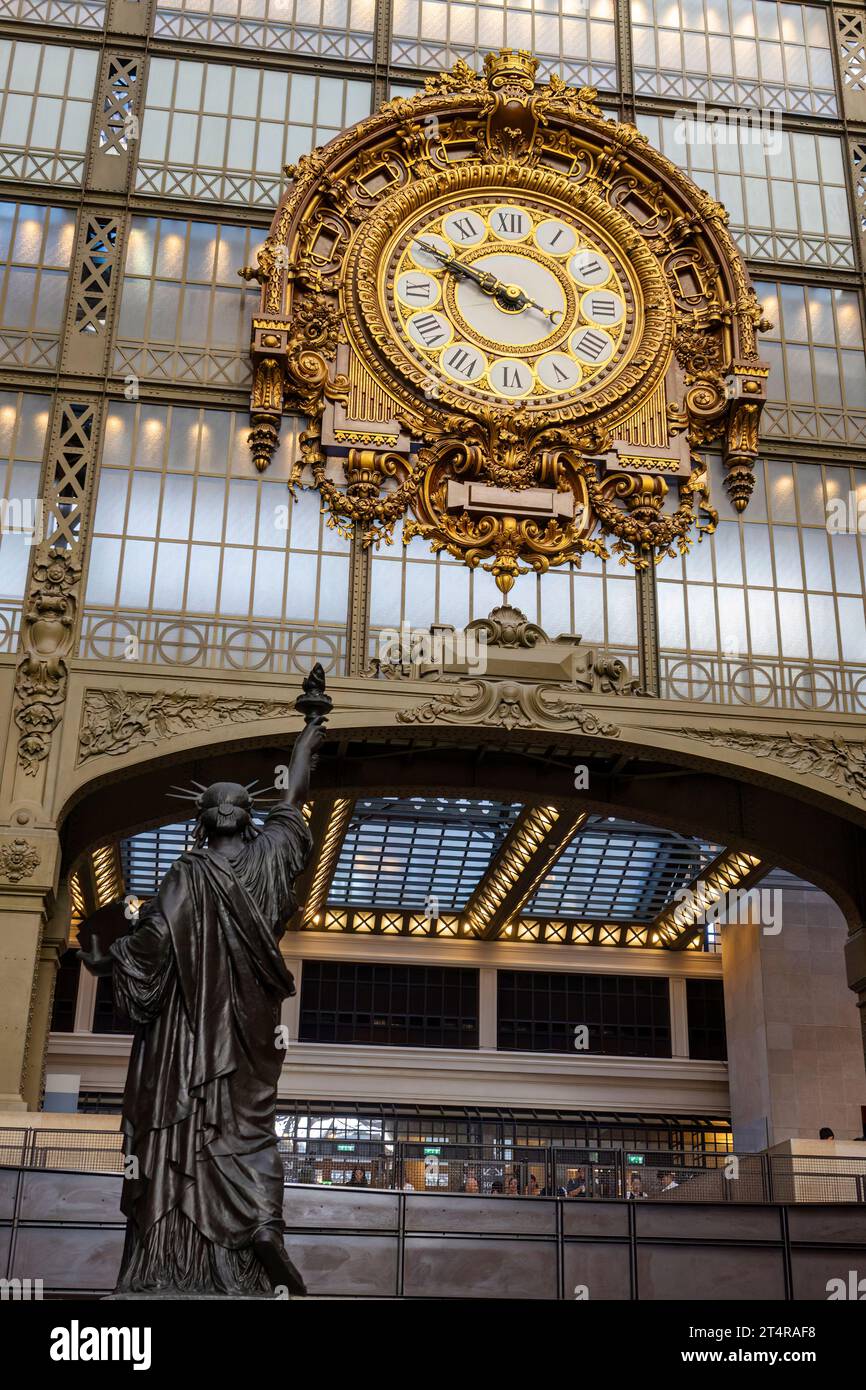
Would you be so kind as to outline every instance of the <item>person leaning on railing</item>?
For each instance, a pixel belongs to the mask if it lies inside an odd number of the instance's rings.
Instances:
[[[676,1180],[675,1172],[668,1170],[660,1170],[657,1175],[659,1184],[658,1195],[663,1195],[672,1194],[674,1190],[679,1188],[680,1184]]]

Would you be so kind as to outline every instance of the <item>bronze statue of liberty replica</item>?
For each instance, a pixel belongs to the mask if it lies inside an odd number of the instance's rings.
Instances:
[[[294,746],[284,789],[259,830],[253,819],[254,798],[247,786],[220,782],[193,793],[197,814],[193,847],[179,857],[140,914],[136,928],[103,954],[95,937],[82,959],[94,974],[113,974],[115,1004],[136,1027],[122,1107],[127,1175],[120,1204],[128,1225],[116,1294],[211,1295],[263,1295],[280,1288],[303,1295],[304,1283],[285,1251],[283,1241],[283,1171],[274,1128],[277,1088],[283,1054],[277,1042],[281,1001],[295,990],[278,945],[286,922],[298,906],[292,889],[311,852],[311,837],[302,811],[330,703],[320,666],[307,679],[298,706],[307,721]]]

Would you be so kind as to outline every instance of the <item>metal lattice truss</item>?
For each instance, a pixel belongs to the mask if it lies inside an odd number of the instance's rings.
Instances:
[[[677,902],[662,912],[650,928],[651,944],[676,950],[700,948],[705,932],[716,926],[719,910],[732,894],[748,893],[749,889],[766,870],[760,858],[738,850],[721,853],[695,880],[676,894]]]
[[[122,861],[122,847],[117,841],[111,841],[97,846],[81,861],[69,880],[70,905],[73,924],[76,925],[100,908],[121,898],[124,893],[125,870]]]
[[[138,78],[139,62],[138,58],[117,54],[108,54],[108,68],[102,94],[103,106],[100,129],[100,145],[104,152],[118,155],[127,151],[131,139],[137,138],[135,127],[131,125],[134,109],[134,95]]]
[[[564,846],[586,818],[586,812],[567,814],[552,806],[538,806],[525,811],[468,905],[465,917],[467,934],[488,939],[496,937],[518,915],[560,854]]]
[[[91,334],[97,332],[104,327],[107,316],[112,277],[116,268],[117,241],[120,225],[118,217],[93,214],[87,218],[82,257],[76,269],[74,314],[77,332]]]

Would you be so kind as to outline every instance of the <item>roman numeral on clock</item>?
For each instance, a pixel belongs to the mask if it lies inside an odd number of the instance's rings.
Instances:
[[[610,341],[604,336],[591,330],[587,330],[573,340],[573,347],[574,351],[594,362],[598,361]]]
[[[432,294],[432,287],[430,282],[426,280],[405,281],[402,290],[404,298],[425,302],[429,302]]]
[[[595,319],[606,319],[612,321],[615,319],[617,312],[617,306],[615,301],[611,298],[603,296],[593,296],[590,301],[590,314]]]
[[[438,318],[433,314],[429,314],[413,318],[412,325],[427,347],[431,347],[445,339],[447,335]]]
[[[574,271],[579,278],[589,280],[598,275],[604,270],[604,266],[597,256],[588,253],[584,255],[575,257]]]
[[[510,236],[520,236],[524,230],[524,218],[522,213],[516,212],[499,210],[496,215],[495,222],[495,230]]]
[[[450,355],[444,358],[445,365],[454,373],[464,377],[468,380],[472,379],[478,372],[478,359],[469,351],[457,347]]]
[[[527,393],[530,389],[532,384],[532,375],[530,369],[524,364],[516,360],[502,359],[493,364],[489,371],[490,384],[499,394],[515,396]]]
[[[472,220],[468,215],[463,217],[454,218],[449,225],[463,242],[474,239],[478,237],[481,230]]]

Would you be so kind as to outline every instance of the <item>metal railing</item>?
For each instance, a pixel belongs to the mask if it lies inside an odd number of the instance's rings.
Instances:
[[[555,1196],[579,1199],[607,1199],[713,1201],[767,1201],[768,1173],[764,1154],[736,1155],[718,1153],[559,1146],[473,1145],[412,1141],[388,1143],[284,1139],[279,1142],[288,1182],[514,1197]]]
[[[866,1147],[862,1159],[827,1156],[785,1156],[770,1154],[561,1146],[477,1145],[431,1141],[381,1141],[278,1138],[286,1184],[312,1184],[448,1194],[525,1197],[556,1196],[579,1200],[629,1199],[639,1201],[821,1203],[866,1202]],[[122,1174],[122,1137],[120,1132],[0,1128],[0,1167],[64,1170],[85,1173]]]

